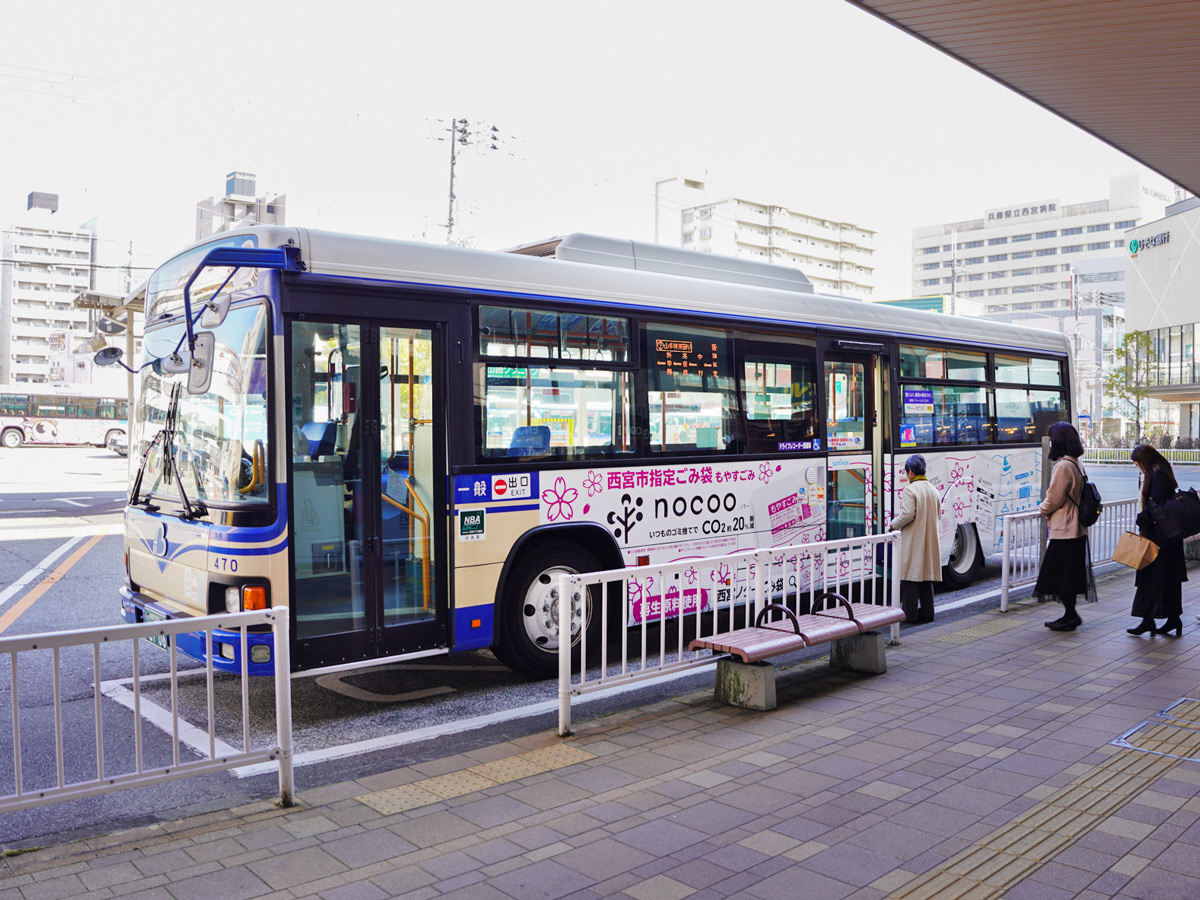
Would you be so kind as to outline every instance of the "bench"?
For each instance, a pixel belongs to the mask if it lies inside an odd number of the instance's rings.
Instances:
[[[841,595],[829,590],[815,598],[808,615],[797,615],[785,606],[768,603],[760,612],[753,626],[693,640],[689,644],[689,650],[707,649],[730,656],[718,662],[716,696],[722,702],[753,709],[775,709],[774,666],[766,661],[776,656],[831,642],[830,664],[834,668],[881,674],[887,670],[883,635],[875,630],[904,620],[904,611],[895,607],[850,602]],[[783,613],[783,620],[769,621],[772,613]],[[827,601],[836,601],[836,606],[825,608]]]

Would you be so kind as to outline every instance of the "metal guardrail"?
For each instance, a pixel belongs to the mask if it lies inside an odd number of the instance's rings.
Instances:
[[[1131,463],[1132,448],[1088,448],[1082,458],[1084,462],[1093,463]],[[1172,464],[1200,464],[1200,449],[1166,449],[1158,451]]]
[[[1002,535],[1001,612],[1007,612],[1010,591],[1036,583],[1045,544],[1045,533],[1040,512],[1036,510],[1002,517]],[[1118,540],[1123,532],[1136,530],[1135,522],[1141,502],[1137,497],[1116,501],[1104,501],[1099,519],[1089,530],[1089,547],[1092,566],[1110,561]]]
[[[0,813],[231,769],[249,763],[278,762],[280,800],[285,807],[294,803],[288,609],[277,609],[21,636],[0,639],[0,656],[8,654],[11,686],[12,793],[0,797]],[[193,632],[207,633],[206,674],[208,725],[208,757],[184,759],[181,754],[177,651],[171,635]],[[101,687],[101,646],[125,641],[131,643],[133,711],[133,760],[115,775],[107,747]],[[25,781],[22,725],[30,725],[26,740],[42,748],[47,743],[39,733],[49,730],[45,721],[23,722],[19,657],[23,654],[25,663],[39,666],[49,656],[53,697],[54,784],[32,787]],[[212,632],[217,629],[240,630],[242,751],[217,756]],[[250,748],[247,633],[250,626],[268,624],[274,632],[276,728],[272,747]],[[166,750],[157,740],[151,753],[143,736],[141,708],[140,642],[145,639],[166,642],[170,659],[171,747]],[[63,720],[62,653],[72,648],[91,647],[94,701],[94,750],[89,750],[76,722],[70,723],[70,741],[66,739],[67,724]],[[70,782],[66,779],[68,761],[75,770],[90,768],[94,762],[95,778]],[[154,763],[170,757],[165,764],[147,764],[147,755],[155,756]]]
[[[585,593],[599,622],[598,647],[589,648],[587,639],[581,640],[577,655],[559,650],[559,735],[570,734],[572,697],[711,665],[724,655],[686,649],[685,631],[695,637],[708,637],[736,629],[739,619],[752,621],[766,603],[783,604],[797,614],[819,594],[830,589],[844,594],[857,585],[857,600],[891,606],[899,604],[899,568],[892,564],[891,546],[899,537],[899,531],[879,535],[740,552],[720,556],[584,574],[561,574],[558,583],[558,622],[580,618]],[[899,641],[899,625],[892,625],[892,641]],[[624,618],[615,629],[610,617],[615,614]],[[668,624],[677,632],[668,647]],[[650,627],[657,626],[657,640],[651,643]]]

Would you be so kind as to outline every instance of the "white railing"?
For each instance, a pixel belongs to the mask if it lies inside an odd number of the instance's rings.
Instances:
[[[1038,510],[1003,516],[1002,535],[1001,612],[1007,612],[1011,590],[1036,583],[1044,545],[1043,517]],[[1135,523],[1140,504],[1138,497],[1116,501],[1104,501],[1099,519],[1088,531],[1092,567],[1111,561],[1116,544],[1123,532],[1136,530]]]
[[[1088,448],[1084,454],[1083,461],[1090,463],[1131,463],[1132,448]],[[1200,464],[1200,449],[1165,449],[1159,451],[1171,464]]]
[[[742,551],[722,556],[583,574],[563,574],[558,583],[558,622],[569,622],[581,614],[583,596],[588,596],[593,618],[599,616],[598,639],[580,641],[577,655],[559,652],[559,735],[570,734],[572,697],[713,664],[721,657],[706,650],[688,651],[685,635],[707,637],[731,631],[753,621],[766,603],[782,604],[800,615],[820,593],[831,590],[864,602],[893,606],[899,604],[899,570],[891,561],[891,549],[900,532],[776,548]],[[899,625],[892,625],[892,641],[899,641]]]
[[[278,609],[4,638],[0,638],[0,656],[9,655],[13,771],[6,781],[13,793],[0,797],[0,813],[230,769],[244,764],[278,762],[280,799],[285,807],[294,803],[288,609]],[[177,649],[171,635],[197,632],[206,633],[207,666],[208,757],[183,759],[181,753]],[[212,664],[213,631],[219,629],[240,631],[242,751],[217,755],[214,671]],[[254,749],[250,746],[248,653],[247,640],[249,626],[271,625],[274,637],[276,730],[273,745]],[[116,645],[130,643],[132,662],[132,759],[119,766],[112,764],[113,747],[129,745],[106,731],[101,689],[101,646]],[[168,644],[170,662],[171,747],[162,747],[162,740],[143,740],[141,710],[142,684],[139,661],[142,639]],[[43,758],[51,727],[45,716],[27,711],[26,716],[37,721],[23,722],[19,676],[23,667],[35,690],[47,684],[41,669],[49,661],[53,709],[54,783],[27,784],[23,743],[37,748],[37,756]],[[94,698],[90,715],[79,714],[86,722],[63,722],[62,656],[76,648],[90,647]],[[95,777],[68,781],[68,765],[74,773],[94,769]],[[94,724],[94,749],[90,749],[83,730]],[[47,771],[38,782],[52,781]],[[0,766],[0,785],[6,778]]]

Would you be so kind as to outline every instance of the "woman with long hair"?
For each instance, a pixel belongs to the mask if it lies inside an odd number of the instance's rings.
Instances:
[[[1182,631],[1182,582],[1187,580],[1182,537],[1172,541],[1163,540],[1157,533],[1148,507],[1152,503],[1161,503],[1173,496],[1178,487],[1171,465],[1156,448],[1143,444],[1133,448],[1131,457],[1141,473],[1141,510],[1136,521],[1142,535],[1158,544],[1159,552],[1153,563],[1137,571],[1135,578],[1135,593],[1131,613],[1142,621],[1135,627],[1126,630],[1137,636],[1144,633],[1167,634],[1174,630],[1179,637]],[[1167,619],[1162,629],[1156,629],[1154,619]]]
[[[1058,600],[1064,607],[1064,616],[1044,624],[1053,631],[1071,631],[1083,623],[1076,610],[1076,599],[1081,594],[1090,602],[1095,602],[1096,597],[1087,544],[1087,531],[1078,521],[1078,505],[1083,491],[1084,475],[1079,460],[1085,452],[1079,434],[1069,422],[1059,421],[1050,426],[1048,433],[1050,440],[1049,458],[1054,464],[1047,493],[1039,508],[1048,519],[1049,542],[1039,573],[1035,590],[1041,601]]]

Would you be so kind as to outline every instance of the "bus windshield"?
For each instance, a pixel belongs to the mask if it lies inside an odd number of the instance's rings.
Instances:
[[[232,309],[223,323],[215,329],[216,345],[213,379],[207,393],[195,395],[180,391],[173,440],[159,442],[146,462],[141,491],[154,495],[178,497],[180,482],[188,500],[208,506],[225,506],[268,502],[267,307],[260,303]],[[166,424],[174,382],[187,376],[156,373],[149,367],[142,369],[140,397],[137,409],[136,449],[139,457]],[[144,363],[173,353],[184,333],[184,324],[180,321],[146,332],[144,340]]]

